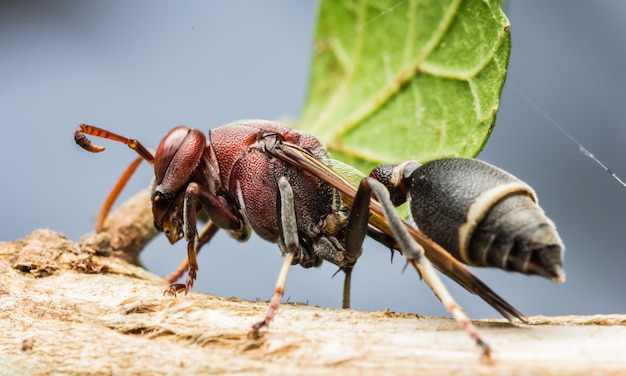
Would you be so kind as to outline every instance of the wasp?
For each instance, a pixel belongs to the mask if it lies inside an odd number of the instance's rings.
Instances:
[[[343,307],[349,307],[351,273],[362,252],[362,243],[367,235],[392,249],[400,251],[430,287],[448,311],[481,349],[483,356],[488,357],[492,351],[441,281],[437,269],[472,293],[479,296],[509,320],[524,320],[524,316],[471,273],[462,263],[494,267],[547,277],[557,281],[563,280],[562,263],[563,245],[554,226],[537,204],[536,195],[527,184],[498,168],[473,159],[451,158],[420,164],[416,162],[378,166],[356,186],[335,170],[335,163],[319,140],[311,135],[293,130],[276,122],[260,120],[242,120],[212,129],[206,135],[197,129],[181,126],[172,129],[159,144],[154,155],[138,141],[86,124],[79,125],[74,134],[76,143],[90,152],[102,152],[104,148],[92,143],[87,134],[124,143],[139,154],[136,164],[143,159],[153,165],[155,176],[151,186],[151,200],[155,226],[173,244],[184,238],[187,243],[187,260],[171,278],[172,282],[189,266],[185,284],[172,283],[167,291],[174,294],[192,289],[199,267],[195,256],[219,228],[225,230],[237,240],[246,241],[252,230],[267,241],[278,244],[284,259],[266,316],[251,328],[250,337],[259,337],[261,328],[269,326],[279,306],[290,266],[298,264],[305,268],[318,267],[324,261],[331,262],[345,273]],[[398,217],[395,207],[408,200],[416,227]],[[202,233],[197,230],[197,215],[203,211],[209,219]],[[112,201],[131,174],[126,172],[107,201]]]

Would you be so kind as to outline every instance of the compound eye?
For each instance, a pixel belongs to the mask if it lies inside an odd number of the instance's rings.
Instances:
[[[159,145],[155,154],[154,166],[155,172],[155,181],[161,192],[163,192],[167,195],[174,194],[186,184],[193,174],[203,155],[206,145],[206,138],[203,133],[197,130],[182,126],[173,129],[166,135]]]

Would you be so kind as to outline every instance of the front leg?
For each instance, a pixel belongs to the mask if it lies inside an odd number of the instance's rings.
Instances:
[[[224,229],[228,231],[239,240],[246,239],[249,235],[249,229],[241,215],[236,209],[228,206],[216,195],[192,181],[187,187],[184,195],[183,210],[183,234],[187,244],[188,275],[185,284],[172,284],[164,293],[176,295],[176,293],[185,292],[185,294],[192,288],[197,277],[198,264],[196,256],[200,246],[206,242],[200,243],[197,234],[197,203],[199,202],[202,207],[206,212],[212,225],[218,228]]]
[[[196,254],[200,252],[201,248],[209,242],[219,229],[210,219],[198,236],[199,239],[197,247]],[[189,267],[189,260],[186,256],[174,271],[164,278],[168,282],[173,286],[181,286],[183,291],[185,285],[181,284],[175,284],[175,282],[179,280],[188,269]]]

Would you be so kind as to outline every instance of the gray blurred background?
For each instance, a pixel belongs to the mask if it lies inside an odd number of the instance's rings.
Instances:
[[[102,142],[108,149],[105,154],[91,155],[76,147],[71,135],[76,125],[85,121],[137,139],[153,149],[172,126],[183,124],[206,130],[237,119],[250,118],[278,119],[298,116],[306,95],[313,26],[316,14],[315,1],[277,1],[138,2],[0,1],[0,211],[0,242],[22,238],[36,228],[51,228],[75,240],[92,230],[94,218],[107,192],[135,154],[122,145]],[[517,93],[522,92],[621,177],[626,179],[626,102],[626,1],[547,1],[512,0],[508,7],[513,43],[510,68],[496,128],[480,157],[517,175],[535,187],[543,207],[557,225],[567,249],[565,260],[567,282],[561,286],[548,281],[494,270],[475,270],[485,281],[526,315],[626,313],[625,291],[626,189],[614,180]],[[200,256],[200,270],[196,290],[248,299],[270,299],[282,259],[276,246],[255,238],[242,245],[222,234]],[[399,256],[390,264],[388,250],[369,241],[353,275],[353,307],[357,309],[402,311],[430,315],[445,315],[445,311],[412,269],[402,273],[404,262]],[[328,264],[317,270],[291,269],[285,299],[330,307],[340,307],[342,277],[331,278],[336,267]],[[186,254],[183,242],[171,247],[162,235],[141,256],[146,267],[160,275],[168,274]],[[498,316],[486,303],[449,282],[452,292],[473,318]],[[144,164],[126,191],[125,198],[148,185],[153,172]]]

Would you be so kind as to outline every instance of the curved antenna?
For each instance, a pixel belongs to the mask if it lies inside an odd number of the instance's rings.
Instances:
[[[152,153],[142,145],[139,141],[122,136],[95,126],[85,124],[81,124],[76,129],[74,133],[75,142],[81,147],[86,150],[95,153],[103,152],[105,148],[94,144],[86,135],[90,135],[123,143],[135,151],[140,155],[126,169],[116,183],[107,196],[98,214],[95,225],[95,232],[98,233],[102,231],[106,219],[113,205],[119,196],[121,192],[143,159],[154,165],[154,157]]]
[[[139,141],[122,136],[101,128],[85,124],[81,124],[75,129],[74,136],[75,142],[85,150],[96,153],[104,151],[105,148],[92,143],[90,139],[85,135],[90,135],[115,141],[125,144],[135,151],[144,159],[152,165],[154,162],[154,157],[151,152],[142,145]]]

